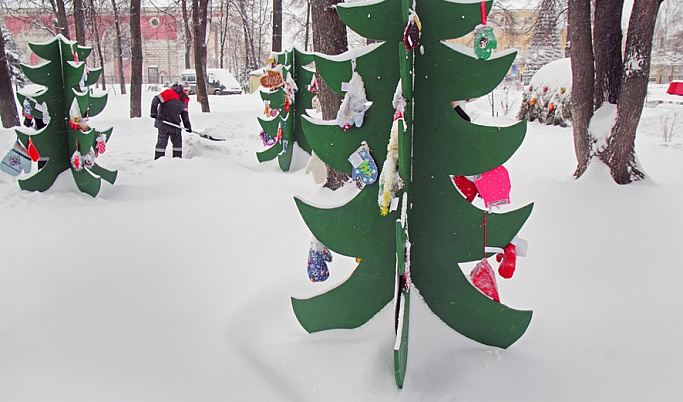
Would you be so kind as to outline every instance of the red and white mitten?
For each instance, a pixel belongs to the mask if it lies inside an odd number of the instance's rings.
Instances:
[[[487,296],[497,302],[500,302],[495,276],[493,270],[485,257],[477,264],[470,274],[473,285],[479,290]]]
[[[505,279],[509,279],[513,276],[516,266],[516,246],[511,243],[504,247],[504,253],[500,253],[496,255],[496,259],[500,264],[498,270],[499,274]]]
[[[474,199],[478,193],[477,187],[476,187],[475,183],[464,176],[454,176],[453,181],[456,187],[463,196],[471,203]]]

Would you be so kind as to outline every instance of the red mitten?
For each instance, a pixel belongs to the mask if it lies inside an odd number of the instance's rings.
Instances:
[[[508,244],[504,249],[504,254],[497,254],[496,258],[498,262],[501,262],[498,271],[502,278],[508,279],[512,277],[514,273],[516,266],[516,246],[513,244]]]
[[[497,302],[500,302],[498,291],[493,270],[486,259],[482,259],[475,267],[470,274],[473,285],[479,290],[487,296]]]
[[[468,201],[468,202],[472,202],[478,193],[478,191],[474,183],[470,180],[464,176],[454,176],[453,181],[456,187],[460,192]]]

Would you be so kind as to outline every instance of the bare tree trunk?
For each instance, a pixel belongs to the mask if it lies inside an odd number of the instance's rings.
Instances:
[[[595,0],[595,16],[594,21],[599,22],[594,25],[593,39],[595,62],[595,80],[594,109],[597,110],[606,101],[612,104],[617,104],[621,85],[621,78],[623,69],[621,49],[622,38],[621,21],[624,0]]]
[[[130,105],[130,117],[133,118],[142,116],[141,112],[142,108],[141,102],[142,98],[142,69],[143,63],[142,42],[140,20],[140,10],[141,0],[131,0],[130,13],[131,54],[131,82]]]
[[[588,130],[593,113],[594,89],[594,61],[591,32],[591,13],[590,0],[569,0],[568,29],[571,42],[572,91],[571,95],[572,107],[572,125],[575,151],[578,163],[574,176],[578,178],[585,172],[592,156],[592,149],[594,141]]]
[[[89,0],[89,6],[88,12],[89,16],[88,20],[90,21],[93,33],[94,33],[94,41],[96,44],[97,53],[99,61],[99,65],[102,69],[102,74],[101,72],[100,78],[102,85],[102,89],[106,91],[106,83],[104,69],[104,59],[101,44],[101,40],[98,26],[100,21],[98,12],[95,7],[94,0]]]
[[[653,35],[656,18],[662,0],[635,0],[630,20],[625,51],[624,69],[620,95],[617,106],[617,117],[616,122],[607,141],[607,146],[599,154],[601,160],[610,167],[612,178],[619,184],[627,184],[645,177],[643,172],[639,169],[635,155],[635,143],[636,131],[640,118],[646,93],[650,70]]]
[[[273,0],[273,18],[272,47],[272,51],[277,52],[282,52],[282,19],[283,15],[282,4],[282,0]]]
[[[230,0],[220,0],[220,13],[221,17],[219,21],[219,34],[220,58],[220,62],[219,67],[224,69],[225,49],[228,36],[228,26],[229,10]]]
[[[330,55],[336,55],[348,50],[348,44],[346,32],[346,27],[338,16],[333,6],[343,1],[339,0],[313,0],[311,4],[312,28],[314,51]],[[342,100],[341,96],[332,91],[326,84],[320,74],[316,73],[319,86],[319,99],[324,120],[334,120]],[[324,186],[335,190],[347,182],[350,176],[327,166],[327,181]]]
[[[5,44],[3,30],[0,28],[0,120],[1,118],[3,128],[8,128],[19,125],[19,119],[17,111],[17,107],[14,95],[10,70],[6,54]]]
[[[197,90],[197,99],[200,103],[202,108],[202,112],[209,113],[210,109],[207,91],[206,78],[206,56],[207,52],[206,45],[206,35],[208,4],[208,0],[192,0],[193,23],[194,57],[196,74]]]
[[[73,0],[73,12],[76,40],[80,45],[85,45],[86,41],[85,20],[84,9],[82,0]]]
[[[70,38],[68,23],[64,2],[63,0],[50,0],[51,5],[56,16],[56,28],[57,32],[67,38]]]
[[[310,34],[311,26],[310,22],[311,14],[311,0],[307,0],[307,12],[306,16],[305,37],[305,43],[304,47],[305,51],[308,51],[310,38]]]
[[[120,85],[121,94],[126,94],[125,76],[124,71],[123,61],[122,54],[121,31],[120,24],[119,22],[120,18],[116,4],[116,0],[111,0],[113,8],[115,26],[116,34],[116,51],[115,51],[118,68],[119,81]]]
[[[185,68],[187,69],[191,68],[191,52],[193,40],[192,39],[192,31],[190,27],[191,16],[189,15],[187,5],[187,0],[181,0],[181,4],[183,23],[183,27],[185,35]]]

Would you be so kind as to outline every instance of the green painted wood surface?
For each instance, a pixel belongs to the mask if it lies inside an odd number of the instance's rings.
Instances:
[[[342,84],[351,79],[353,59],[365,85],[368,100],[372,102],[361,128],[353,127],[345,132],[336,125],[310,118],[302,119],[303,128],[311,147],[324,162],[339,170],[351,172],[347,157],[366,140],[380,169],[385,157],[394,110],[391,102],[399,77],[408,77],[402,88],[407,102],[406,123],[399,140],[399,170],[406,183],[408,234],[411,244],[410,265],[412,284],[417,287],[429,308],[445,323],[465,336],[484,344],[505,348],[515,342],[526,330],[533,314],[529,311],[516,310],[491,300],[471,285],[458,263],[481,260],[484,251],[483,221],[484,211],[467,202],[454,187],[450,176],[480,174],[504,164],[516,151],[524,139],[527,123],[521,122],[508,127],[487,127],[463,121],[452,109],[451,102],[482,96],[493,90],[504,77],[515,57],[513,53],[501,53],[485,61],[459,52],[441,41],[470,33],[481,22],[480,3],[460,4],[444,0],[417,0],[417,11],[423,27],[419,51],[407,52],[401,49],[405,23],[401,0],[386,0],[338,4],[337,9],[343,21],[352,29],[374,39],[384,39],[389,42],[370,45],[363,51],[355,51],[336,56],[314,55],[319,72],[334,91],[342,93]],[[378,213],[376,184],[364,188],[360,194],[343,206],[330,209],[317,208],[296,200],[302,217],[314,236],[336,253],[362,258],[362,262],[347,281],[327,292],[308,299],[293,299],[295,315],[307,330],[356,327],[375,314],[384,298],[369,293],[371,289],[384,289],[394,284],[397,247],[396,212],[384,218]],[[508,212],[489,214],[487,221],[487,245],[503,247],[518,233],[532,211],[532,204]],[[405,351],[395,353],[396,384],[402,387],[408,335],[407,329]],[[384,273],[376,277],[367,276],[369,268],[364,263]],[[325,307],[332,310],[334,318],[322,317]],[[362,288],[361,277],[373,282]]]
[[[15,129],[18,140],[26,146],[30,138],[46,164],[31,177],[18,181],[20,188],[30,191],[44,191],[50,188],[60,174],[70,168],[79,189],[94,197],[99,193],[102,178],[113,184],[117,176],[117,172],[107,170],[95,164],[90,168],[86,167],[81,171],[75,171],[71,166],[70,157],[78,149],[84,156],[95,146],[97,137],[101,132],[105,137],[105,142],[110,139],[112,128],[102,132],[92,129],[85,132],[68,127],[69,111],[75,100],[82,116],[95,116],[103,110],[107,101],[107,94],[97,95],[91,94],[89,88],[80,85],[95,82],[101,73],[101,69],[95,69],[84,76],[85,66],[84,59],[92,52],[90,48],[80,46],[60,35],[49,41],[29,46],[37,55],[45,60],[36,66],[22,65],[22,69],[30,80],[47,88],[46,90],[37,92],[19,92],[17,96],[20,102],[27,100],[34,110],[34,116],[42,118],[48,125],[40,130]],[[36,103],[47,107],[48,117],[36,109]],[[74,62],[72,50],[76,52],[79,62]]]

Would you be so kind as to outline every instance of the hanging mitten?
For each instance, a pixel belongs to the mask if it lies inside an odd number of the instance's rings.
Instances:
[[[378,177],[378,169],[376,164],[370,153],[370,149],[365,141],[361,141],[361,146],[347,159],[352,165],[352,178],[358,182],[360,182],[364,185],[370,185],[374,184]]]
[[[454,184],[459,191],[467,200],[467,201],[471,203],[477,195],[478,191],[475,183],[464,176],[454,176],[453,179]]]
[[[106,149],[106,140],[104,135],[103,134],[99,134],[96,139],[96,150],[95,154],[97,157],[97,155],[105,153]]]
[[[499,295],[493,270],[488,262],[486,258],[484,258],[477,264],[470,274],[473,285],[479,290],[487,296],[497,302],[500,302]]]
[[[504,247],[504,253],[500,253],[496,255],[496,260],[500,263],[498,271],[501,276],[506,279],[510,279],[513,275],[516,268],[516,246],[511,243]]]
[[[481,174],[480,177],[475,180],[476,187],[484,201],[486,208],[497,207],[510,203],[510,198],[509,196],[511,187],[508,170],[502,166],[500,166],[492,170]]]
[[[313,239],[310,245],[308,257],[308,267],[307,267],[309,279],[313,282],[321,282],[327,280],[329,276],[329,270],[326,263],[332,261],[332,256],[329,249],[316,239]]]
[[[363,80],[359,74],[354,71],[351,79],[348,83],[348,89],[337,114],[337,124],[345,130],[349,129],[354,125],[357,127],[361,127],[363,123],[368,101]]]

